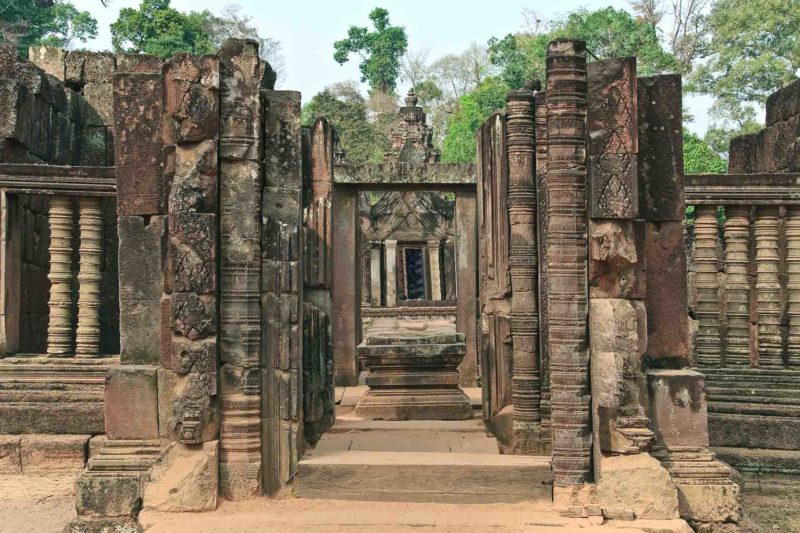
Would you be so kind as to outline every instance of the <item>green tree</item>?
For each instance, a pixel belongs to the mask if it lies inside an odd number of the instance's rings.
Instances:
[[[672,72],[677,69],[677,63],[674,56],[663,49],[659,40],[655,27],[651,24],[637,20],[626,11],[609,7],[593,11],[581,9],[569,14],[566,18],[556,22],[551,33],[554,37],[576,37],[586,41],[588,51],[598,59],[631,56],[637,56],[637,71],[639,75],[650,75],[667,71]]]
[[[392,26],[389,21],[389,14],[387,10],[382,8],[376,8],[368,15],[373,24],[376,31],[370,31],[365,27],[350,26],[347,37],[334,43],[334,60],[340,64],[347,62],[351,53],[357,54],[362,58],[359,66],[362,76],[360,81],[369,83],[371,92],[379,92],[388,94],[394,91],[401,67],[401,59],[407,48],[407,37],[404,27]]]
[[[716,0],[707,19],[709,34],[706,59],[696,68],[691,80],[691,89],[714,96],[721,105],[720,111],[737,103],[756,103],[763,104],[771,93],[796,78],[800,67],[800,2],[793,0]]]
[[[509,88],[505,81],[497,77],[490,77],[485,80],[473,91],[459,98],[457,109],[448,121],[447,133],[443,141],[442,162],[474,162],[476,155],[476,145],[475,132],[492,113],[505,107],[506,96]]]
[[[727,169],[727,163],[709,144],[694,133],[684,130],[683,137],[684,171],[687,174],[719,174],[726,173]]]
[[[367,101],[359,92],[356,82],[346,82],[330,86],[314,96],[307,104],[303,106],[301,120],[303,125],[310,126],[318,117],[325,116],[335,128],[338,134],[341,145],[345,152],[347,160],[357,162],[377,161],[381,160],[389,138],[382,139],[376,132],[373,125],[368,119],[367,108]]]
[[[188,52],[196,54],[210,53],[216,50],[207,31],[207,22],[210,16],[208,12],[197,12],[183,13],[170,6],[170,0],[142,0],[139,9],[127,8],[121,9],[118,19],[111,25],[112,43],[115,50],[136,53],[142,52],[167,58],[177,52]]]
[[[280,42],[272,38],[261,36],[258,29],[252,21],[252,17],[243,13],[240,4],[226,4],[218,16],[207,11],[201,12],[205,17],[205,28],[214,49],[219,49],[224,41],[230,38],[245,39],[255,39],[259,44],[259,54],[262,59],[268,62],[279,79],[284,74],[285,61],[281,51],[281,46]]]
[[[572,37],[585,40],[590,53],[598,59],[637,55],[637,68],[640,76],[676,70],[678,66],[674,56],[663,49],[654,25],[644,19],[637,20],[626,11],[609,7],[593,11],[581,9],[548,24],[548,31],[536,34],[525,33],[509,34],[502,39],[492,38],[489,42],[490,60],[501,69],[501,77],[512,89],[522,88],[527,81],[536,78],[544,81],[547,46],[551,40],[561,37]]]
[[[46,45],[69,48],[77,41],[84,42],[97,36],[97,22],[88,11],[80,11],[69,1],[61,0],[50,2],[43,2],[39,0],[0,0],[0,44],[16,44],[21,56],[27,56],[27,47],[35,45]]]

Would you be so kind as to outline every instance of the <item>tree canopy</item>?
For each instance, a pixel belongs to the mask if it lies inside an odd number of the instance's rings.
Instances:
[[[503,80],[497,77],[490,77],[485,80],[474,90],[459,98],[457,109],[449,120],[447,133],[443,140],[442,162],[474,162],[476,155],[476,146],[475,133],[480,126],[493,112],[504,108],[509,87]]]
[[[16,44],[21,56],[27,56],[27,48],[36,45],[46,45],[69,48],[77,41],[84,42],[97,36],[97,22],[88,11],[80,11],[69,1],[59,0],[44,4],[38,0],[0,0],[0,44]]]
[[[389,14],[387,10],[382,8],[376,8],[368,15],[376,30],[372,31],[365,27],[350,26],[347,37],[334,43],[334,60],[341,65],[347,62],[351,53],[357,54],[362,58],[359,66],[362,76],[360,81],[369,83],[371,92],[379,92],[388,94],[394,91],[401,68],[401,58],[406,51],[408,43],[404,27],[392,26],[389,21]]]
[[[311,126],[317,118],[323,116],[336,128],[341,146],[345,151],[347,160],[357,162],[377,161],[383,157],[383,152],[388,140],[388,136],[383,138],[377,134],[373,125],[368,118],[366,99],[361,95],[355,82],[345,82],[333,85],[316,94],[302,109],[302,123],[307,126]]]
[[[118,19],[111,25],[112,43],[115,50],[136,53],[142,52],[167,58],[178,52],[190,52],[196,54],[212,53],[215,49],[206,27],[208,12],[197,12],[183,13],[171,7],[170,0],[143,0],[138,9],[130,8],[121,9]]]

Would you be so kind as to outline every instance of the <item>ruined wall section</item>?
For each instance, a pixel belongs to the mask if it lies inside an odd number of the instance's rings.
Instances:
[[[800,172],[800,80],[797,80],[768,96],[766,104],[766,127],[757,133],[735,137],[730,143],[728,172],[732,174],[775,173]]]

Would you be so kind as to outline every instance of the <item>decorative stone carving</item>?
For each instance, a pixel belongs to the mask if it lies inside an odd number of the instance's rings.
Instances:
[[[50,270],[48,277],[51,283],[49,302],[49,317],[47,351],[48,355],[55,357],[62,357],[71,355],[73,348],[72,285],[73,281],[72,262],[73,204],[72,198],[61,196],[55,196],[50,199],[49,211],[50,239],[49,253],[50,257]]]
[[[718,256],[717,252],[718,228],[716,207],[710,206],[697,206],[695,212],[695,244],[694,251],[695,279],[697,299],[697,309],[696,314],[699,325],[697,340],[697,353],[698,363],[701,367],[708,366],[721,366],[721,352],[719,327],[720,311],[718,291]]]
[[[636,58],[630,57],[591,62],[588,67],[589,147],[589,171],[591,187],[590,216],[594,218],[609,218],[632,219],[638,214],[638,184],[636,155],[638,151],[636,92]]]
[[[540,439],[541,423],[540,400],[541,388],[538,355],[538,291],[536,221],[535,141],[534,128],[534,95],[529,90],[510,92],[507,99],[508,203],[510,229],[508,262],[512,287],[511,310],[511,332],[514,351],[512,387],[514,449],[519,453],[533,454],[542,450]]]
[[[220,488],[224,497],[233,501],[251,498],[259,494],[261,485],[261,310],[260,303],[261,253],[261,176],[259,158],[262,148],[260,86],[263,74],[256,43],[248,41],[228,40],[223,45],[220,55],[221,92],[220,97],[220,268],[221,283],[220,306],[220,357],[223,365],[222,416],[220,439]]]
[[[749,366],[751,362],[750,343],[750,285],[748,275],[750,262],[749,253],[750,231],[750,209],[746,206],[728,206],[725,211],[726,215],[724,228],[725,250],[724,256],[725,270],[725,312],[726,316],[725,365],[742,365]]]
[[[413,162],[418,163],[428,163],[437,162],[440,157],[439,152],[432,147],[432,131],[426,124],[426,116],[422,108],[417,105],[418,99],[412,87],[405,99],[405,105],[399,109],[399,125],[392,133],[390,138],[391,148],[385,154],[385,159],[389,161]]]
[[[758,321],[758,367],[783,366],[781,331],[781,296],[779,238],[780,233],[779,222],[779,208],[770,206],[757,208],[755,224],[756,254],[755,260],[757,273],[755,286],[756,290]]]
[[[588,310],[586,128],[586,59],[585,42],[572,40],[557,40],[549,44],[547,59],[547,177],[545,193],[547,197],[547,275],[549,307],[548,324],[551,390],[553,466],[555,484],[560,486],[581,484],[589,478],[591,457],[590,398],[588,383],[588,361],[587,316]]]
[[[359,400],[355,411],[361,417],[383,420],[455,420],[472,418],[472,411],[469,399],[458,386],[458,367],[466,352],[465,335],[457,333],[423,336],[368,337],[358,348],[358,353],[370,371],[367,381],[370,390]]]

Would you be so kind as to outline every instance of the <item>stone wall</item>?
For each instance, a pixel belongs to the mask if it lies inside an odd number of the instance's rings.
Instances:
[[[735,174],[756,173],[773,173],[800,172],[800,110],[800,79],[792,83],[770,95],[766,104],[766,127],[757,133],[740,136],[731,140],[729,154],[729,173]]]

